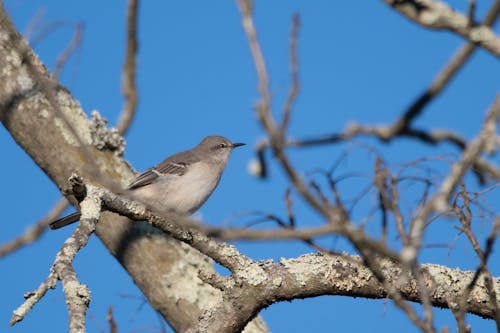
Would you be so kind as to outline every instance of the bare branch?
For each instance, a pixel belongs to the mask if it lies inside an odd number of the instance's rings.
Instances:
[[[89,121],[77,101],[73,99],[69,92],[57,83],[46,83],[51,77],[47,70],[15,29],[0,3],[0,23],[3,37],[0,41],[0,120],[16,141],[72,201],[76,205],[68,184],[68,177],[76,170],[92,184],[125,185],[135,176],[129,165],[120,156],[109,150],[99,150],[92,143],[92,134]],[[199,270],[213,271],[212,262],[195,249],[162,234],[151,237],[144,230],[152,230],[143,224],[135,224],[123,217],[104,211],[95,232],[102,242],[132,277],[152,305],[175,330],[183,331],[183,327],[199,322],[199,317],[205,309],[211,309],[213,304],[222,295],[217,290],[201,281],[197,276]],[[252,323],[253,330],[263,331],[262,326]],[[185,295],[186,288],[197,292]],[[171,259],[166,262],[161,259],[167,256]],[[56,91],[48,91],[56,85]]]
[[[90,292],[87,286],[80,283],[73,268],[72,263],[76,255],[87,243],[90,236],[93,232],[96,224],[99,218],[100,206],[99,192],[93,187],[88,188],[89,195],[81,204],[82,217],[80,225],[76,228],[72,235],[66,240],[60,250],[57,254],[51,269],[51,273],[35,292],[29,293],[25,301],[19,308],[15,310],[10,322],[11,326],[22,320],[38,301],[39,302],[49,288],[54,288],[57,280],[61,280],[66,298],[66,302],[70,316],[69,315],[70,322],[69,327],[71,333],[81,332],[85,332],[85,316],[90,300]]]
[[[461,231],[463,231],[469,240],[480,261],[474,275],[464,291],[462,297],[459,301],[459,305],[455,312],[460,325],[465,319],[465,314],[464,307],[472,290],[476,284],[480,276],[484,276],[491,297],[490,301],[495,310],[494,317],[497,325],[497,329],[500,329],[500,312],[497,305],[497,293],[491,285],[493,278],[492,274],[488,268],[487,263],[492,250],[493,244],[498,234],[500,227],[500,215],[496,217],[492,230],[486,241],[484,250],[482,250],[476,237],[471,228],[473,218],[471,210],[471,199],[463,183],[458,197],[462,199],[461,208],[456,201],[453,203],[452,208],[462,225]]]
[[[421,290],[418,281],[406,278],[401,279],[405,274],[404,269],[393,261],[379,260],[377,271],[386,288],[381,288],[376,279],[361,277],[362,282],[358,281],[356,288],[339,288],[336,282],[324,278],[325,274],[320,267],[306,266],[299,270],[301,258],[317,260],[316,264],[324,261],[326,269],[332,269],[332,260],[338,264],[341,257],[342,265],[353,260],[360,264],[359,258],[342,256],[336,257],[312,255],[296,259],[299,266],[293,266],[294,277],[290,280],[289,272],[283,271],[283,262],[279,264],[268,261],[264,263],[257,263],[244,256],[233,247],[211,239],[204,235],[198,225],[185,219],[179,222],[179,217],[155,214],[139,203],[131,202],[104,189],[99,189],[103,206],[110,210],[124,215],[135,220],[145,220],[169,235],[195,248],[230,269],[234,273],[229,280],[215,279],[218,288],[224,291],[223,302],[213,312],[205,313],[205,320],[220,328],[217,332],[224,332],[233,325],[243,325],[255,315],[261,307],[269,303],[265,299],[284,300],[300,297],[309,297],[321,294],[335,294],[335,289],[339,292],[378,298],[388,296],[395,299],[400,294],[406,300],[422,302]],[[442,301],[446,299],[458,299],[460,293],[456,287],[456,281],[466,281],[457,277],[456,274],[465,274],[471,278],[475,272],[462,272],[435,265],[418,266],[418,275],[422,278],[422,283],[430,289],[428,295],[430,305],[445,307],[449,304]],[[487,286],[483,284],[475,284],[473,293],[481,292],[473,297],[475,303],[467,305],[468,311],[483,316],[492,317],[494,312],[494,306],[490,304],[485,308],[482,300],[490,297]],[[353,283],[352,277],[332,272],[332,278],[341,276],[342,281]],[[360,266],[354,270],[355,274],[374,274],[370,271]],[[325,282],[312,281],[304,288],[304,279],[321,279]],[[229,299],[237,300],[245,295],[247,305]],[[420,325],[430,332],[429,324],[423,323]],[[276,285],[277,275],[283,283]],[[237,305],[239,311],[234,311],[233,304]],[[205,274],[207,280],[214,280]],[[445,280],[452,279],[455,283]],[[219,316],[225,319],[221,322]],[[499,288],[496,284],[493,288]],[[219,318],[218,322],[213,318]],[[372,258],[368,256],[363,259]]]
[[[28,41],[30,40],[35,30],[39,25],[41,21],[41,20],[47,12],[47,7],[40,7],[33,16],[28,23],[25,29],[23,34]]]
[[[242,14],[243,20],[242,22],[243,28],[247,36],[249,42],[250,50],[254,59],[255,66],[259,79],[258,90],[262,99],[256,107],[257,115],[261,123],[266,130],[271,133],[274,133],[277,127],[270,113],[271,107],[271,96],[269,92],[269,80],[267,72],[266,63],[257,38],[257,34],[252,17],[253,13],[253,0],[238,0],[238,5]]]
[[[397,181],[396,177],[391,177],[391,182],[390,186],[391,194],[392,199],[390,203],[391,205],[391,209],[393,212],[396,223],[396,228],[401,239],[403,245],[407,245],[407,238],[404,227],[403,219],[404,219],[399,207],[399,193],[397,187]]]
[[[125,99],[125,104],[120,117],[117,127],[118,132],[123,135],[126,133],[132,122],[137,109],[138,99],[138,93],[136,83],[136,60],[138,49],[137,29],[138,13],[138,0],[129,0],[127,14],[127,41],[125,63],[123,67],[122,85],[122,89]]]
[[[33,225],[30,226],[23,234],[12,240],[0,246],[0,257],[2,257],[13,252],[22,247],[30,244],[38,239],[47,229],[48,224],[59,216],[68,206],[68,201],[63,197],[52,209],[49,213],[40,220]]]
[[[225,309],[215,309],[214,313],[208,314],[202,319],[202,323],[207,322],[214,332],[227,332],[229,325],[239,323],[262,307],[267,299],[271,298],[277,301],[282,301],[319,295],[341,295],[354,297],[383,298],[389,296],[387,292],[373,276],[372,272],[363,265],[361,259],[357,257],[314,255],[305,255],[298,258],[290,259],[283,259],[278,263],[268,261],[261,263],[261,268],[268,274],[261,284],[249,288],[244,284],[229,291],[233,294],[226,293],[226,304],[229,304]],[[474,272],[462,272],[436,265],[420,265],[419,269],[426,284],[433,285],[434,281],[440,281],[431,289],[431,300],[433,305],[439,307],[447,307],[446,299],[456,299],[461,296],[457,288],[457,281],[463,281],[472,276]],[[388,260],[381,260],[380,263],[383,279],[408,300],[414,301],[420,299],[420,293],[415,279],[404,279],[405,273],[403,268]],[[486,310],[480,300],[487,302],[489,298],[487,287],[482,283],[474,288],[474,295],[467,307],[469,312]],[[492,316],[492,306],[488,305],[487,317]],[[228,312],[233,310],[231,304],[238,304],[238,311]],[[279,286],[275,284],[277,278],[280,282]],[[235,331],[237,326],[229,326]],[[487,313],[477,314],[481,316]],[[499,288],[497,283],[495,289]]]
[[[13,326],[14,325],[22,320],[38,301],[40,301],[49,289],[54,289],[57,282],[57,278],[52,271],[47,278],[40,285],[35,291],[29,292],[24,295],[25,301],[23,304],[14,311],[10,321],[9,320],[9,325]]]
[[[83,36],[83,23],[77,23],[74,27],[74,33],[73,37],[66,48],[61,53],[58,57],[55,66],[53,75],[58,78],[63,68],[70,57],[80,44]]]
[[[106,320],[108,321],[109,325],[109,332],[112,333],[118,333],[117,325],[115,319],[114,321],[113,313],[113,309],[110,305],[108,308],[108,312],[106,316]]]
[[[452,144],[461,150],[465,149],[466,140],[456,133],[451,131],[443,130],[426,131],[418,129],[408,128],[399,133],[394,130],[396,127],[383,125],[367,126],[351,122],[343,133],[337,133],[325,135],[316,138],[304,139],[289,139],[286,143],[287,147],[305,148],[306,147],[327,144],[339,143],[359,136],[372,136],[379,139],[383,142],[390,142],[401,137],[406,137],[415,138],[425,143],[434,145],[445,142]],[[500,179],[500,168],[496,165],[489,162],[483,158],[479,158],[473,162],[473,169],[480,179],[483,184],[486,178]],[[266,147],[260,147],[262,151]]]
[[[377,189],[378,193],[378,198],[380,211],[382,215],[382,242],[387,242],[388,222],[388,211],[390,207],[390,201],[388,187],[388,182],[390,175],[382,159],[377,157],[376,159],[374,173],[374,184]]]
[[[319,203],[309,191],[307,186],[291,165],[283,150],[284,138],[284,133],[279,130],[273,117],[271,109],[271,101],[269,89],[269,80],[264,58],[261,49],[260,44],[257,38],[257,34],[252,15],[253,4],[253,0],[239,0],[238,3],[242,16],[242,24],[248,40],[249,45],[253,58],[259,82],[258,89],[261,99],[256,108],[258,119],[270,138],[270,144],[283,169],[294,185],[308,203],[323,215],[327,216],[331,213],[320,203]]]
[[[461,159],[452,166],[449,176],[442,182],[439,191],[425,203],[414,220],[410,230],[409,241],[409,245],[403,249],[404,262],[413,262],[415,259],[421,246],[422,239],[424,230],[427,224],[427,218],[435,211],[441,212],[445,211],[450,197],[456,186],[470,167],[491,144],[495,145],[497,141],[496,132],[498,117],[500,113],[500,94],[498,94],[488,112],[484,121],[483,126],[478,136],[467,145],[463,152]]]
[[[153,226],[168,234],[172,237],[193,247],[202,253],[211,258],[228,269],[235,274],[246,269],[252,265],[252,261],[242,254],[238,252],[234,246],[211,239],[201,232],[196,229],[197,224],[184,217],[174,213],[162,216],[157,215],[150,211],[143,205],[117,196],[111,192],[101,188],[101,199],[104,207],[111,211],[128,217],[134,220],[141,221],[147,220]],[[181,226],[180,223],[187,226],[191,226],[190,230]]]
[[[468,17],[455,11],[443,2],[431,0],[384,0],[384,2],[409,19],[419,24],[428,28],[450,31],[459,35],[471,42],[487,50],[495,56],[500,57],[500,37],[496,36],[492,29],[485,25],[471,25]]]
[[[419,97],[415,101],[402,116],[388,126],[366,126],[359,124],[351,123],[344,132],[325,135],[316,138],[302,139],[287,139],[284,146],[301,148],[318,145],[338,143],[359,136],[365,135],[377,137],[384,142],[389,142],[401,137],[408,137],[417,139],[425,143],[434,145],[445,142],[450,143],[461,150],[465,148],[466,140],[458,134],[450,131],[434,130],[429,131],[415,128],[411,126],[413,120],[421,114],[426,105],[444,90],[447,85],[473,53],[476,47],[475,43],[469,41],[460,49],[452,59],[436,77],[425,92]],[[483,185],[489,178],[500,179],[500,168],[481,157],[474,162],[474,171]],[[500,1],[495,1],[490,9],[483,22],[484,26],[490,26],[496,22],[500,13]],[[263,151],[270,145],[269,141],[262,141],[256,148],[262,170],[267,170]]]
[[[426,91],[421,95],[415,101],[401,117],[392,124],[392,131],[395,133],[399,133],[403,132],[410,127],[412,122],[434,98],[440,94],[451,80],[459,71],[477,48],[474,42],[466,42],[438,74],[434,79]],[[500,11],[500,1],[495,1],[490,9],[483,22],[484,26],[492,26],[498,18]],[[473,14],[473,9],[475,6],[475,0],[470,0],[469,20]]]
[[[290,64],[291,78],[292,86],[284,106],[284,112],[282,121],[280,131],[285,135],[290,120],[292,107],[297,97],[300,88],[299,73],[298,50],[298,37],[300,25],[300,17],[298,13],[293,15],[292,25],[292,29],[290,39]]]
[[[476,6],[476,1],[474,0],[469,0],[468,17],[470,26],[473,26],[475,22]]]

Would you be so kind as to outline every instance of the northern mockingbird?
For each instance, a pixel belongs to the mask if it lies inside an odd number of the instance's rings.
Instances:
[[[208,136],[192,149],[172,155],[159,164],[147,170],[141,174],[126,188],[122,194],[131,199],[142,203],[157,212],[173,212],[183,215],[191,214],[198,210],[209,197],[217,186],[231,153],[234,148],[244,145],[244,143],[234,143],[221,136]],[[78,221],[81,215],[78,211],[50,223],[50,229],[57,229]]]

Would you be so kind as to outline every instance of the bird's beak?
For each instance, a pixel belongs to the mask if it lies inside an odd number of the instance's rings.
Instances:
[[[236,148],[237,147],[247,145],[244,143],[233,143],[232,146],[232,148]]]

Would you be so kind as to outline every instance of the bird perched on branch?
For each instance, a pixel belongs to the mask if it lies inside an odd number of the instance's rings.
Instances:
[[[245,143],[233,143],[225,137],[215,135],[206,137],[196,146],[192,149],[177,153],[167,158],[162,162],[139,175],[125,190],[122,194],[131,199],[142,203],[158,212],[173,212],[183,215],[190,215],[200,208],[216,188],[233,149]],[[76,212],[49,223],[51,229],[57,229],[78,221],[81,216],[80,212]]]

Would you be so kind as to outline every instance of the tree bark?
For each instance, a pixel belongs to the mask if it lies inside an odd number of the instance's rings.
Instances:
[[[72,98],[69,92],[54,79],[13,26],[2,5],[0,10],[0,121],[19,145],[53,181],[72,203],[76,202],[69,192],[68,178],[74,171],[88,181],[117,188],[130,182],[134,175],[128,164],[114,151],[95,148],[97,134],[76,100]],[[220,291],[198,279],[198,273],[201,269],[207,274],[215,273],[211,260],[192,248],[162,234],[154,233],[147,226],[138,224],[112,213],[104,213],[96,229],[96,234],[110,252],[121,264],[148,299],[150,304],[161,314],[176,331],[181,331],[197,322],[200,315],[220,299]],[[249,332],[264,332],[268,329],[261,323],[247,326]]]

